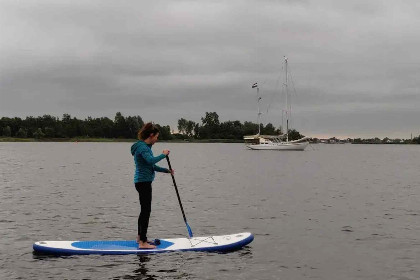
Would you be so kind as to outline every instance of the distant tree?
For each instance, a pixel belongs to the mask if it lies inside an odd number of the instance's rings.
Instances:
[[[139,116],[135,116],[134,118],[136,119],[138,124],[140,130],[144,125],[144,122],[142,118]],[[139,131],[136,131],[136,136],[138,132]]]
[[[164,140],[170,140],[172,139],[170,127],[169,125],[165,126],[161,126],[158,124],[155,125],[159,128],[160,133],[159,134],[159,139]]]
[[[243,127],[243,134],[246,135],[253,135],[258,133],[258,124],[253,123],[251,122],[245,121]]]
[[[236,120],[237,121],[229,121],[229,125],[230,129],[231,138],[225,138],[228,139],[238,139],[238,140],[243,138],[244,134],[243,133],[243,125],[240,121]]]
[[[128,128],[126,120],[122,114],[120,113],[122,112],[117,112],[115,117],[114,120],[114,131],[115,137],[120,138],[130,138],[129,128]]]
[[[200,131],[200,133],[201,137],[211,139],[215,139],[219,137],[219,127],[220,123],[218,114],[215,112],[205,112],[205,117],[201,118],[202,122],[202,127]]]
[[[58,120],[56,124],[55,131],[55,137],[60,138],[64,138],[66,137],[62,121],[60,121]]]
[[[12,133],[12,128],[11,130],[12,123],[12,119],[7,117],[2,117],[2,122],[3,132],[3,136],[10,137],[11,137]],[[4,130],[8,127],[10,128],[6,130],[10,130],[10,136],[6,136],[6,131]]]
[[[82,136],[81,121],[74,117],[75,118],[70,118],[72,117],[68,114],[63,114],[62,123],[63,131],[63,135],[70,138],[73,137]]]
[[[26,129],[22,128],[20,128],[17,133],[16,136],[16,137],[21,138],[25,138],[27,137],[27,133]]]
[[[227,121],[220,124],[219,133],[219,138],[224,139],[241,139],[243,136],[243,127],[240,121]]]
[[[55,132],[54,128],[50,127],[45,127],[44,129],[45,133],[45,137],[50,138],[56,137],[55,136]]]
[[[186,134],[187,126],[188,121],[186,119],[182,118],[178,120],[178,126],[177,126],[179,133],[184,134]]]
[[[3,136],[7,137],[11,137],[12,133],[11,135],[11,130],[10,126],[7,126],[3,128]]]
[[[69,123],[71,120],[71,115],[69,114],[63,114],[62,121],[65,123]]]
[[[200,128],[201,128],[199,124],[197,123],[196,123],[193,130],[194,132],[194,137],[196,138],[200,138]]]
[[[103,137],[106,138],[110,138],[114,137],[113,134],[113,128],[114,124],[112,120],[106,117],[102,117],[104,118],[100,118],[100,124],[101,130],[103,134],[102,138]]]
[[[303,138],[304,136],[300,134],[297,130],[293,129],[289,129],[289,133],[288,138],[289,136],[289,141],[297,140]]]
[[[196,125],[197,125],[194,121],[183,119],[185,118],[182,118],[178,120],[178,124],[177,126],[179,133],[185,135],[189,137],[193,137],[194,135],[198,135],[198,130],[196,130]]]
[[[39,139],[45,137],[45,135],[42,130],[43,129],[39,128],[33,133],[34,138]]]
[[[50,115],[43,115],[41,118],[41,125],[44,127],[48,127],[54,129],[56,125],[58,119]]]
[[[234,132],[233,134],[234,126],[234,125],[232,121],[227,121],[220,124],[220,128],[218,129],[219,133],[219,134],[218,138],[225,139],[233,139],[234,137]]]
[[[274,126],[270,123],[269,123],[264,127],[262,127],[262,134],[269,135],[274,135],[278,134],[275,132],[277,132]]]
[[[204,117],[201,119],[203,124],[203,126],[208,126],[215,127],[219,125],[220,123],[218,114],[215,112],[206,112]]]
[[[81,134],[82,136],[89,137],[94,137],[94,130],[97,124],[96,125],[96,120],[94,119],[90,116],[88,116],[83,122],[82,120],[80,126]]]
[[[128,129],[129,134],[127,135],[129,139],[130,138],[137,138],[137,135],[139,130],[143,125],[144,124],[142,119],[138,116],[136,117],[132,117],[130,116],[126,118],[126,125]]]
[[[22,121],[21,119],[16,117],[14,118],[2,117],[1,120],[1,125],[3,128],[8,127],[10,128],[10,136],[7,137],[10,137],[16,135],[16,134],[19,129],[19,128],[23,126]]]
[[[189,121],[191,120],[187,121],[185,130],[186,134],[190,137],[192,137],[194,133],[194,129],[196,124],[194,121]]]

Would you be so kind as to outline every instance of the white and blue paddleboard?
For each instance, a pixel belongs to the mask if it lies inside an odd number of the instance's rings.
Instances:
[[[212,236],[185,238],[163,239],[155,239],[156,249],[138,249],[138,244],[135,240],[105,241],[40,241],[33,244],[34,251],[37,252],[52,254],[101,254],[105,255],[112,254],[145,254],[178,251],[231,251],[239,249],[253,241],[254,236],[247,232],[228,235]]]

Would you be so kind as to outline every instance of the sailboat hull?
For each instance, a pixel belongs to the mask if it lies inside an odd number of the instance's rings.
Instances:
[[[252,150],[287,150],[302,151],[306,148],[309,143],[309,142],[290,143],[284,142],[282,143],[277,143],[261,144],[247,145],[247,149],[248,148]]]

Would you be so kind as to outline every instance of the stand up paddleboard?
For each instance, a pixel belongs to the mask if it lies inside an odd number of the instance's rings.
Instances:
[[[35,252],[51,254],[68,255],[103,254],[101,255],[124,254],[146,254],[179,251],[214,251],[218,252],[231,251],[239,249],[253,241],[254,236],[247,232],[228,235],[185,238],[165,239],[155,239],[156,249],[138,249],[138,244],[135,240],[105,241],[41,241],[33,243],[33,248]]]
[[[177,251],[231,251],[239,249],[253,241],[254,237],[251,233],[247,232],[228,235],[198,237],[194,237],[191,228],[188,223],[185,215],[176,183],[173,173],[171,173],[172,178],[183,217],[185,223],[189,234],[189,238],[161,239],[155,239],[156,249],[139,249],[137,241],[123,241],[125,240],[115,241],[40,241],[33,244],[33,251],[50,254],[62,254],[73,255],[78,254],[82,255],[87,254],[100,254],[104,255],[115,254],[146,254]],[[170,171],[172,169],[168,155],[166,157]]]

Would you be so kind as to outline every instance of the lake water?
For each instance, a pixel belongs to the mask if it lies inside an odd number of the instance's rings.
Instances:
[[[0,143],[0,279],[379,279],[420,279],[420,145],[311,145],[303,152],[248,151],[240,144],[157,143],[153,148],[156,155],[165,147],[171,150],[171,160],[188,221],[196,236],[226,234],[247,231],[254,232],[255,240],[242,250],[229,253],[178,252],[144,256],[131,255],[115,256],[79,256],[53,257],[34,255],[32,251],[33,241],[47,240],[135,239],[139,208],[138,196],[133,184],[133,160],[129,150],[131,143]],[[153,200],[149,234],[150,238],[183,237],[187,234],[170,176],[166,174],[158,174],[153,186]]]

